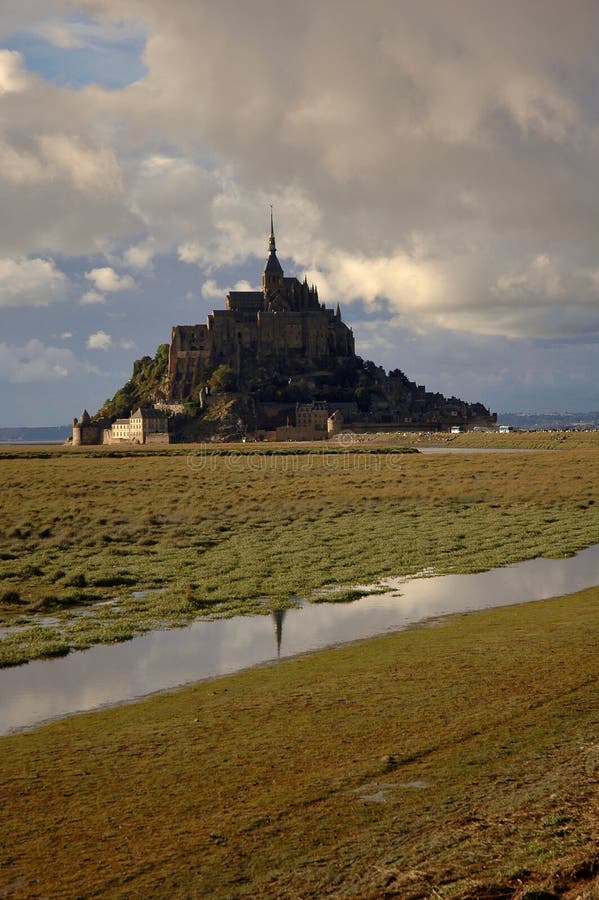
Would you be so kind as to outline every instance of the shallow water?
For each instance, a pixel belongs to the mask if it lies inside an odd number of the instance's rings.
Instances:
[[[350,604],[307,604],[298,609],[261,616],[243,617],[217,621],[197,621],[185,628],[152,632],[122,644],[97,646],[59,659],[32,662],[23,666],[0,670],[0,733],[6,733],[51,719],[126,701],[191,682],[228,673],[303,652],[402,629],[430,617],[542,599],[565,594],[599,584],[599,544],[564,560],[537,559],[478,574],[384,580],[389,593],[372,595]]]

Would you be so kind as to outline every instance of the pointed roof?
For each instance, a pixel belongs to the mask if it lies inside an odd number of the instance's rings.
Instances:
[[[276,255],[276,245],[274,231],[272,207],[271,205],[270,224],[269,249],[269,253],[264,272],[283,274],[283,270],[279,261]]]

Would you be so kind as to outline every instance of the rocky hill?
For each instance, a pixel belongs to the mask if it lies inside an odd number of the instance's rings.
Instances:
[[[482,403],[468,403],[456,397],[447,398],[409,380],[399,368],[390,372],[356,355],[352,329],[343,322],[339,303],[333,311],[320,302],[316,286],[285,276],[276,254],[274,231],[271,218],[269,253],[262,277],[262,290],[230,291],[225,300],[225,308],[211,312],[204,324],[173,326],[170,345],[162,344],[153,358],[147,356],[135,362],[131,379],[99,410],[95,418],[108,420],[126,416],[137,406],[156,403],[176,417],[171,432],[177,439],[230,438],[296,424],[296,404],[325,403],[329,415],[336,411],[347,425],[363,428],[398,425],[439,431],[453,425],[490,425],[495,419]]]

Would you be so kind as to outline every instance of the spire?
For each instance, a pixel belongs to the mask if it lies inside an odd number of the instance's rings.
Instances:
[[[273,219],[272,205],[271,204],[270,221],[269,254],[263,274],[263,287],[264,295],[272,296],[283,285],[283,270],[276,256],[276,248]]]
[[[269,248],[269,253],[276,253],[276,248],[274,231],[273,218],[273,208],[271,203],[270,208],[270,225]]]

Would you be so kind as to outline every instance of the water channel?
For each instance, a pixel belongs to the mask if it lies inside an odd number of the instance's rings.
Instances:
[[[483,573],[384,580],[388,593],[367,596],[350,604],[305,604],[301,608],[265,615],[213,621],[197,621],[184,628],[151,632],[122,644],[98,646],[57,659],[37,661],[0,671],[0,733],[5,734],[55,718],[136,699],[149,694],[324,647],[404,629],[427,618],[547,598],[573,592],[599,584],[599,544],[570,558],[558,560],[540,558]]]

